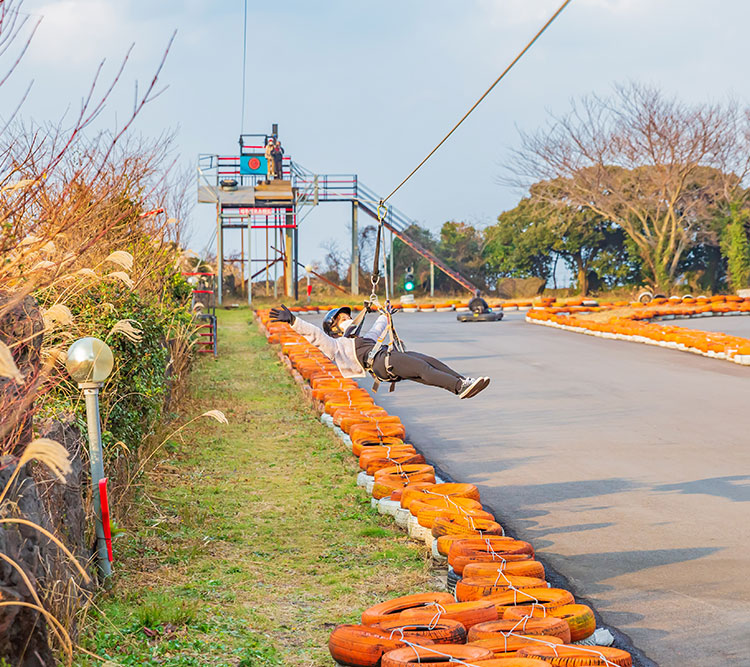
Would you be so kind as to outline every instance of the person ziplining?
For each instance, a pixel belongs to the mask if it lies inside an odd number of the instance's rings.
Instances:
[[[418,352],[404,350],[399,340],[384,346],[383,341],[389,327],[393,336],[390,311],[382,312],[370,330],[359,336],[365,312],[359,322],[352,319],[350,307],[345,306],[329,310],[324,319],[322,329],[295,316],[283,303],[280,307],[270,309],[270,320],[278,322],[286,322],[336,364],[342,375],[347,378],[365,377],[368,372],[375,380],[377,386],[381,382],[397,382],[401,380],[410,380],[430,386],[440,387],[457,395],[462,399],[474,397],[491,383],[489,377],[472,378],[463,376],[439,360]]]

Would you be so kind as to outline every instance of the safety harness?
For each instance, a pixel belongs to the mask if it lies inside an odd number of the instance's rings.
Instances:
[[[393,373],[393,369],[390,359],[393,349],[403,353],[406,349],[395,329],[392,316],[394,311],[388,295],[388,284],[386,280],[386,299],[384,305],[380,304],[376,293],[380,278],[379,264],[383,222],[387,210],[382,201],[378,204],[378,222],[373,271],[371,277],[371,293],[368,301],[364,301],[364,308],[356,316],[344,335],[351,338],[356,337],[360,334],[367,312],[378,311],[387,318],[387,326],[375,343],[365,360],[365,369],[373,378],[373,392],[377,392],[381,382],[390,382],[390,392],[394,391],[396,382],[403,379]],[[384,360],[387,377],[381,377],[377,375],[373,367],[374,359],[384,346],[386,350]]]

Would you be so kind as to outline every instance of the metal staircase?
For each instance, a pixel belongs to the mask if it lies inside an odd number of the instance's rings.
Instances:
[[[306,206],[315,206],[321,202],[340,201],[356,201],[361,210],[377,221],[377,208],[381,197],[361,182],[355,174],[314,174],[297,163],[291,162],[291,172],[293,187],[297,188],[297,206],[300,211]],[[386,216],[383,221],[384,227],[392,231],[394,235],[420,255],[433,264],[458,284],[473,293],[477,288],[467,279],[449,266],[432,252],[423,246],[408,234],[408,228],[416,223],[395,207],[388,203]]]
[[[197,272],[186,272],[182,274],[193,283],[191,302],[191,311],[194,315],[196,321],[195,328],[195,348],[198,353],[212,354],[216,359],[218,355],[218,334],[216,312],[216,277],[215,273]]]

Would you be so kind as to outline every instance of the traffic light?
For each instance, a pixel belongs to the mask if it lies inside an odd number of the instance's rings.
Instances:
[[[405,271],[404,279],[403,283],[403,287],[406,292],[412,292],[415,286],[414,271],[413,267],[407,267]]]

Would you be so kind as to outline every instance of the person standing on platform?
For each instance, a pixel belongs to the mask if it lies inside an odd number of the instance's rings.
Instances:
[[[276,177],[275,170],[275,161],[273,153],[275,145],[273,137],[269,137],[267,144],[265,148],[265,155],[267,163],[267,182],[274,181]]]
[[[272,153],[274,161],[274,166],[276,178],[283,179],[283,172],[282,161],[284,150],[279,139],[276,137]]]

